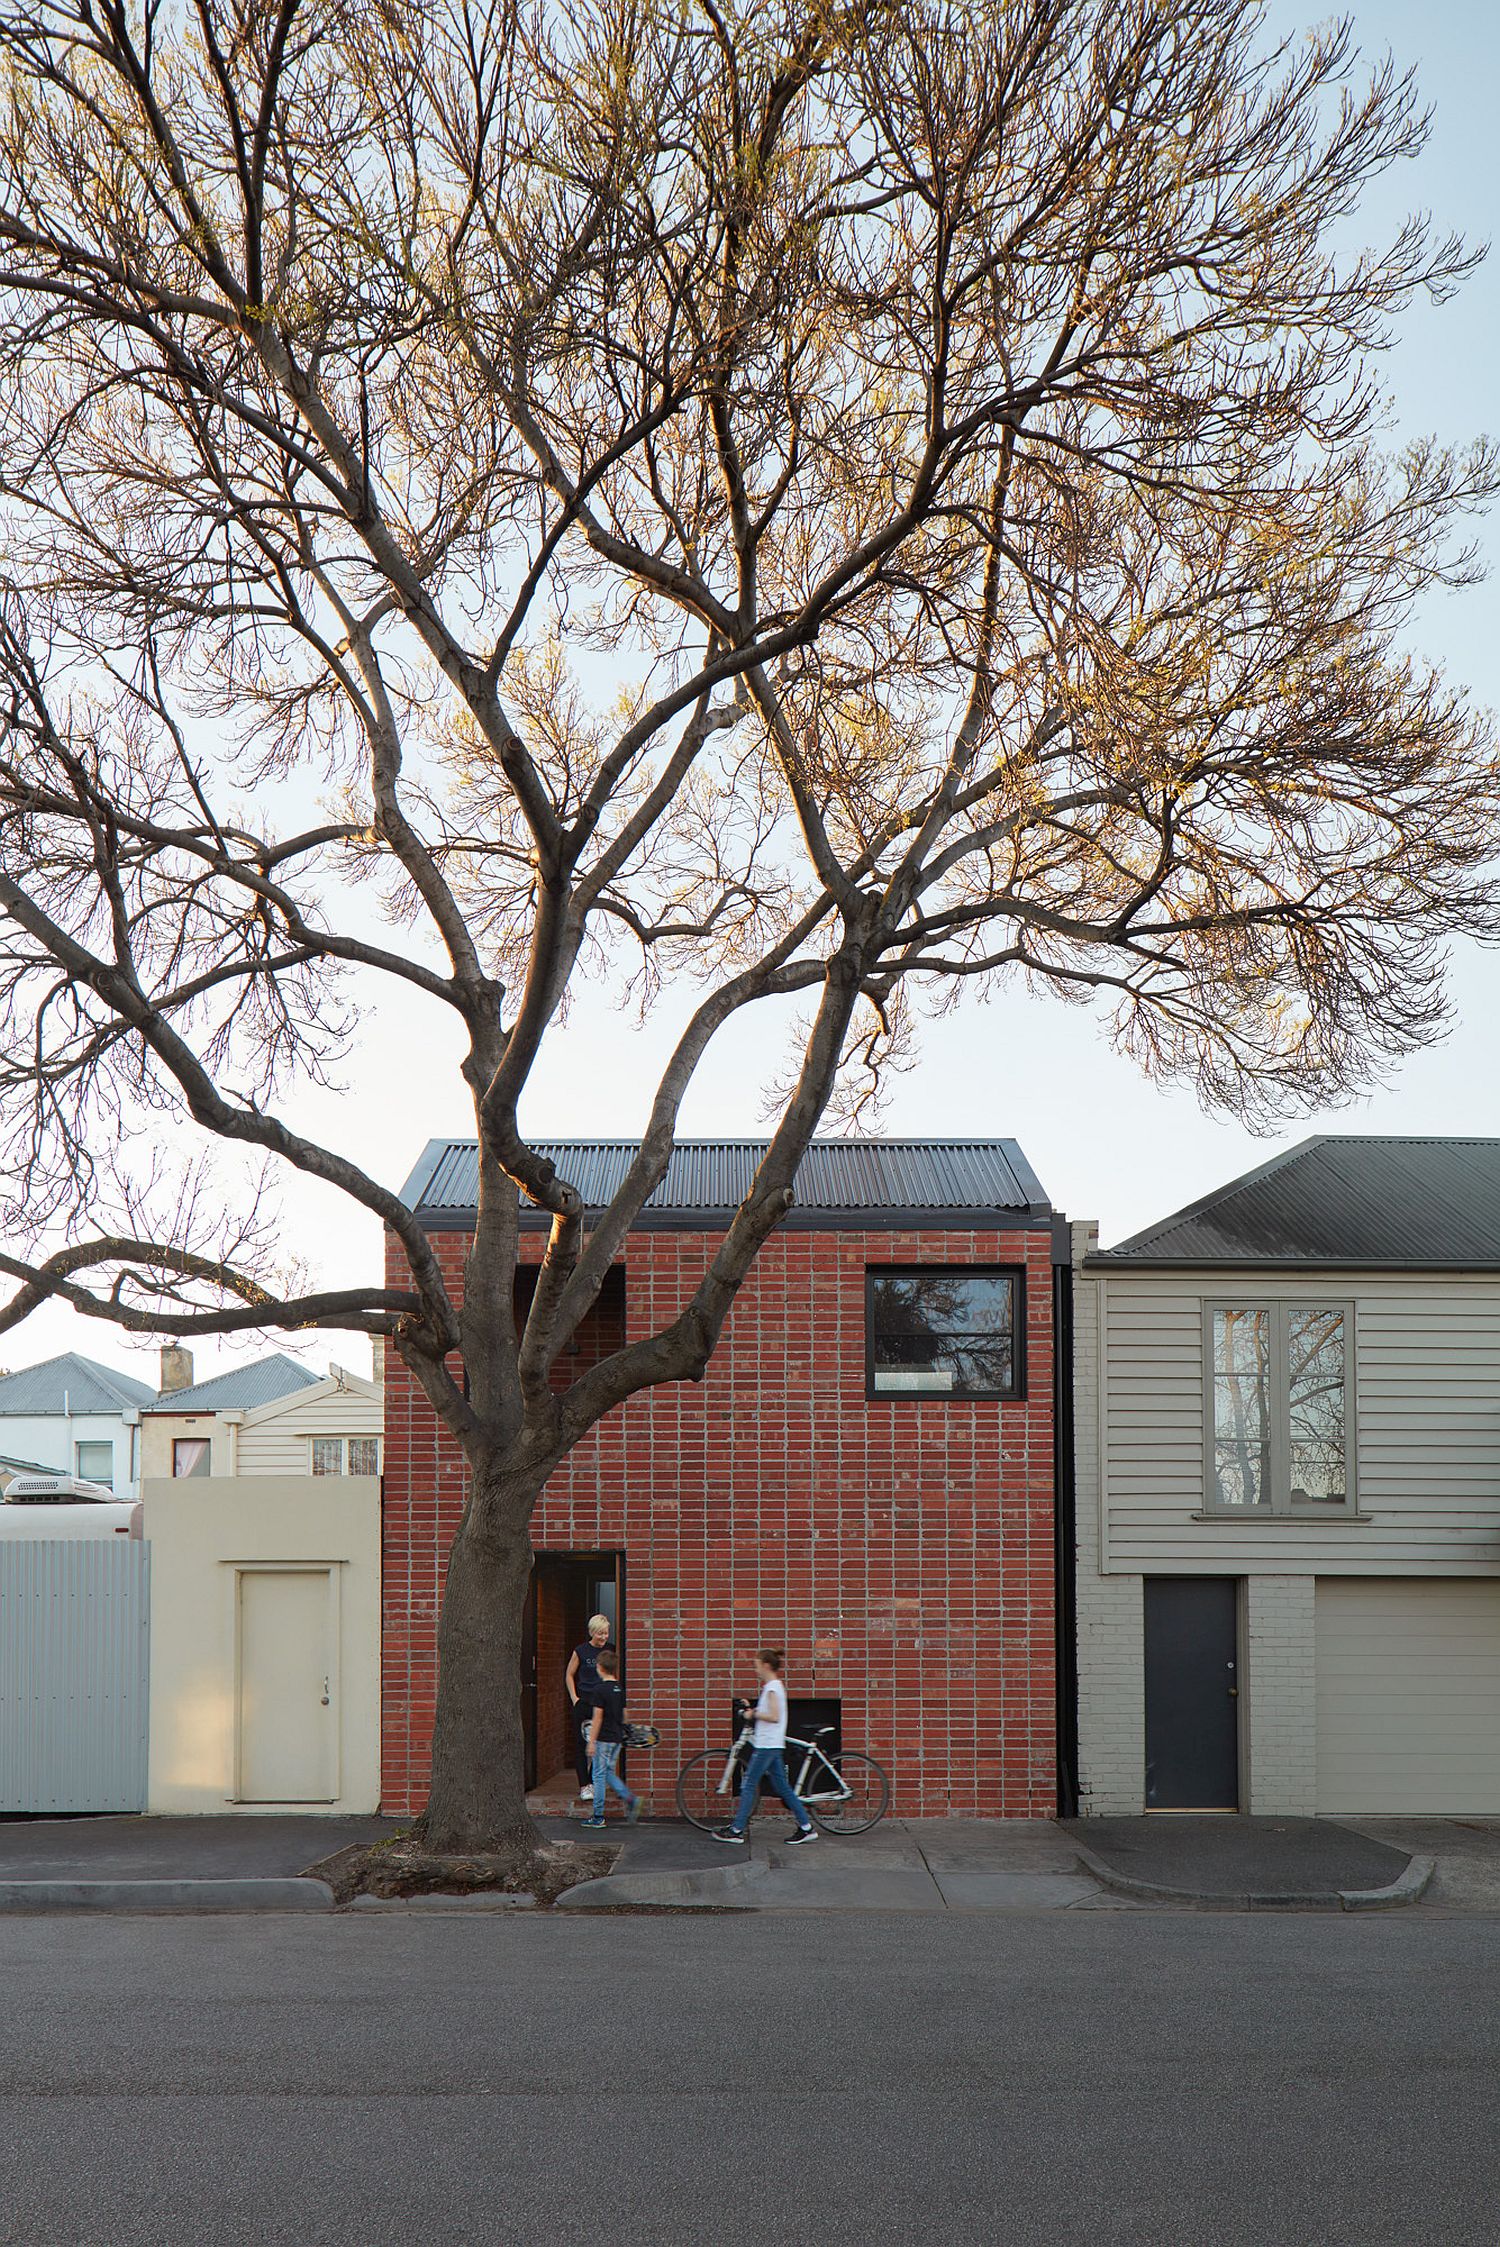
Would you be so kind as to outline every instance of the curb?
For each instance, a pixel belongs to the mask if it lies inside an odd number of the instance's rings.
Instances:
[[[334,1907],[333,1890],[322,1881],[301,1877],[280,1878],[228,1878],[79,1881],[48,1880],[0,1882],[0,1913],[115,1912],[239,1913],[328,1911]]]
[[[737,1901],[741,1890],[757,1887],[771,1877],[769,1866],[759,1861],[749,1860],[691,1871],[612,1874],[568,1888],[556,1900],[553,1910],[622,1908],[632,1906],[757,1908],[752,1900]]]
[[[1417,1903],[1431,1882],[1436,1869],[1436,1860],[1428,1856],[1413,1855],[1398,1879],[1382,1889],[1343,1891],[1340,1896],[1340,1907],[1347,1911],[1387,1909]]]
[[[1164,1885],[1120,1872],[1091,1850],[1074,1843],[1079,1864],[1104,1887],[1137,1900],[1195,1905],[1233,1911],[1276,1910],[1372,1910],[1396,1908],[1419,1901],[1435,1871],[1435,1859],[1413,1856],[1398,1877],[1385,1887],[1366,1890],[1227,1892]]]

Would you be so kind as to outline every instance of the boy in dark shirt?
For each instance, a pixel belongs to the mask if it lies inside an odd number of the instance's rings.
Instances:
[[[629,1715],[622,1686],[618,1682],[616,1657],[611,1649],[601,1650],[597,1656],[599,1683],[594,1692],[594,1706],[586,1742],[592,1759],[592,1816],[584,1824],[596,1829],[604,1827],[606,1792],[611,1790],[624,1800],[628,1822],[634,1823],[640,1815],[641,1800],[624,1785],[615,1769],[625,1740],[625,1723]]]

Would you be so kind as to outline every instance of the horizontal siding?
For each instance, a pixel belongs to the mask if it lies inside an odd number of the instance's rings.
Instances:
[[[1101,1426],[1105,1567],[1122,1571],[1283,1572],[1392,1577],[1406,1571],[1500,1576],[1500,1280],[1484,1277],[1353,1279],[1339,1284],[1121,1275],[1084,1282],[1079,1293],[1105,1288]],[[1352,1301],[1355,1307],[1356,1464],[1360,1520],[1208,1522],[1193,1519],[1205,1504],[1203,1305],[1237,1297],[1307,1303]]]
[[[239,1471],[241,1475],[306,1475],[310,1470],[310,1439],[321,1436],[380,1435],[382,1431],[382,1401],[378,1393],[373,1398],[348,1391],[302,1403],[298,1402],[276,1417],[242,1426],[239,1441]]]

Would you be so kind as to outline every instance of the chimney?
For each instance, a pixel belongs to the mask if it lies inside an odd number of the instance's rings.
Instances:
[[[160,1351],[160,1393],[165,1396],[190,1388],[194,1382],[194,1368],[192,1354],[187,1348],[173,1344],[164,1344]]]

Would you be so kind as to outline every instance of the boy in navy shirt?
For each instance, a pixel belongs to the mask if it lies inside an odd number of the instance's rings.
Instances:
[[[596,1655],[599,1682],[594,1691],[594,1705],[586,1742],[592,1759],[592,1815],[583,1823],[596,1830],[605,1824],[606,1791],[612,1790],[625,1801],[627,1821],[634,1823],[641,1813],[641,1799],[624,1785],[618,1775],[616,1765],[625,1740],[625,1724],[629,1715],[622,1686],[618,1683],[616,1655],[607,1647]]]

